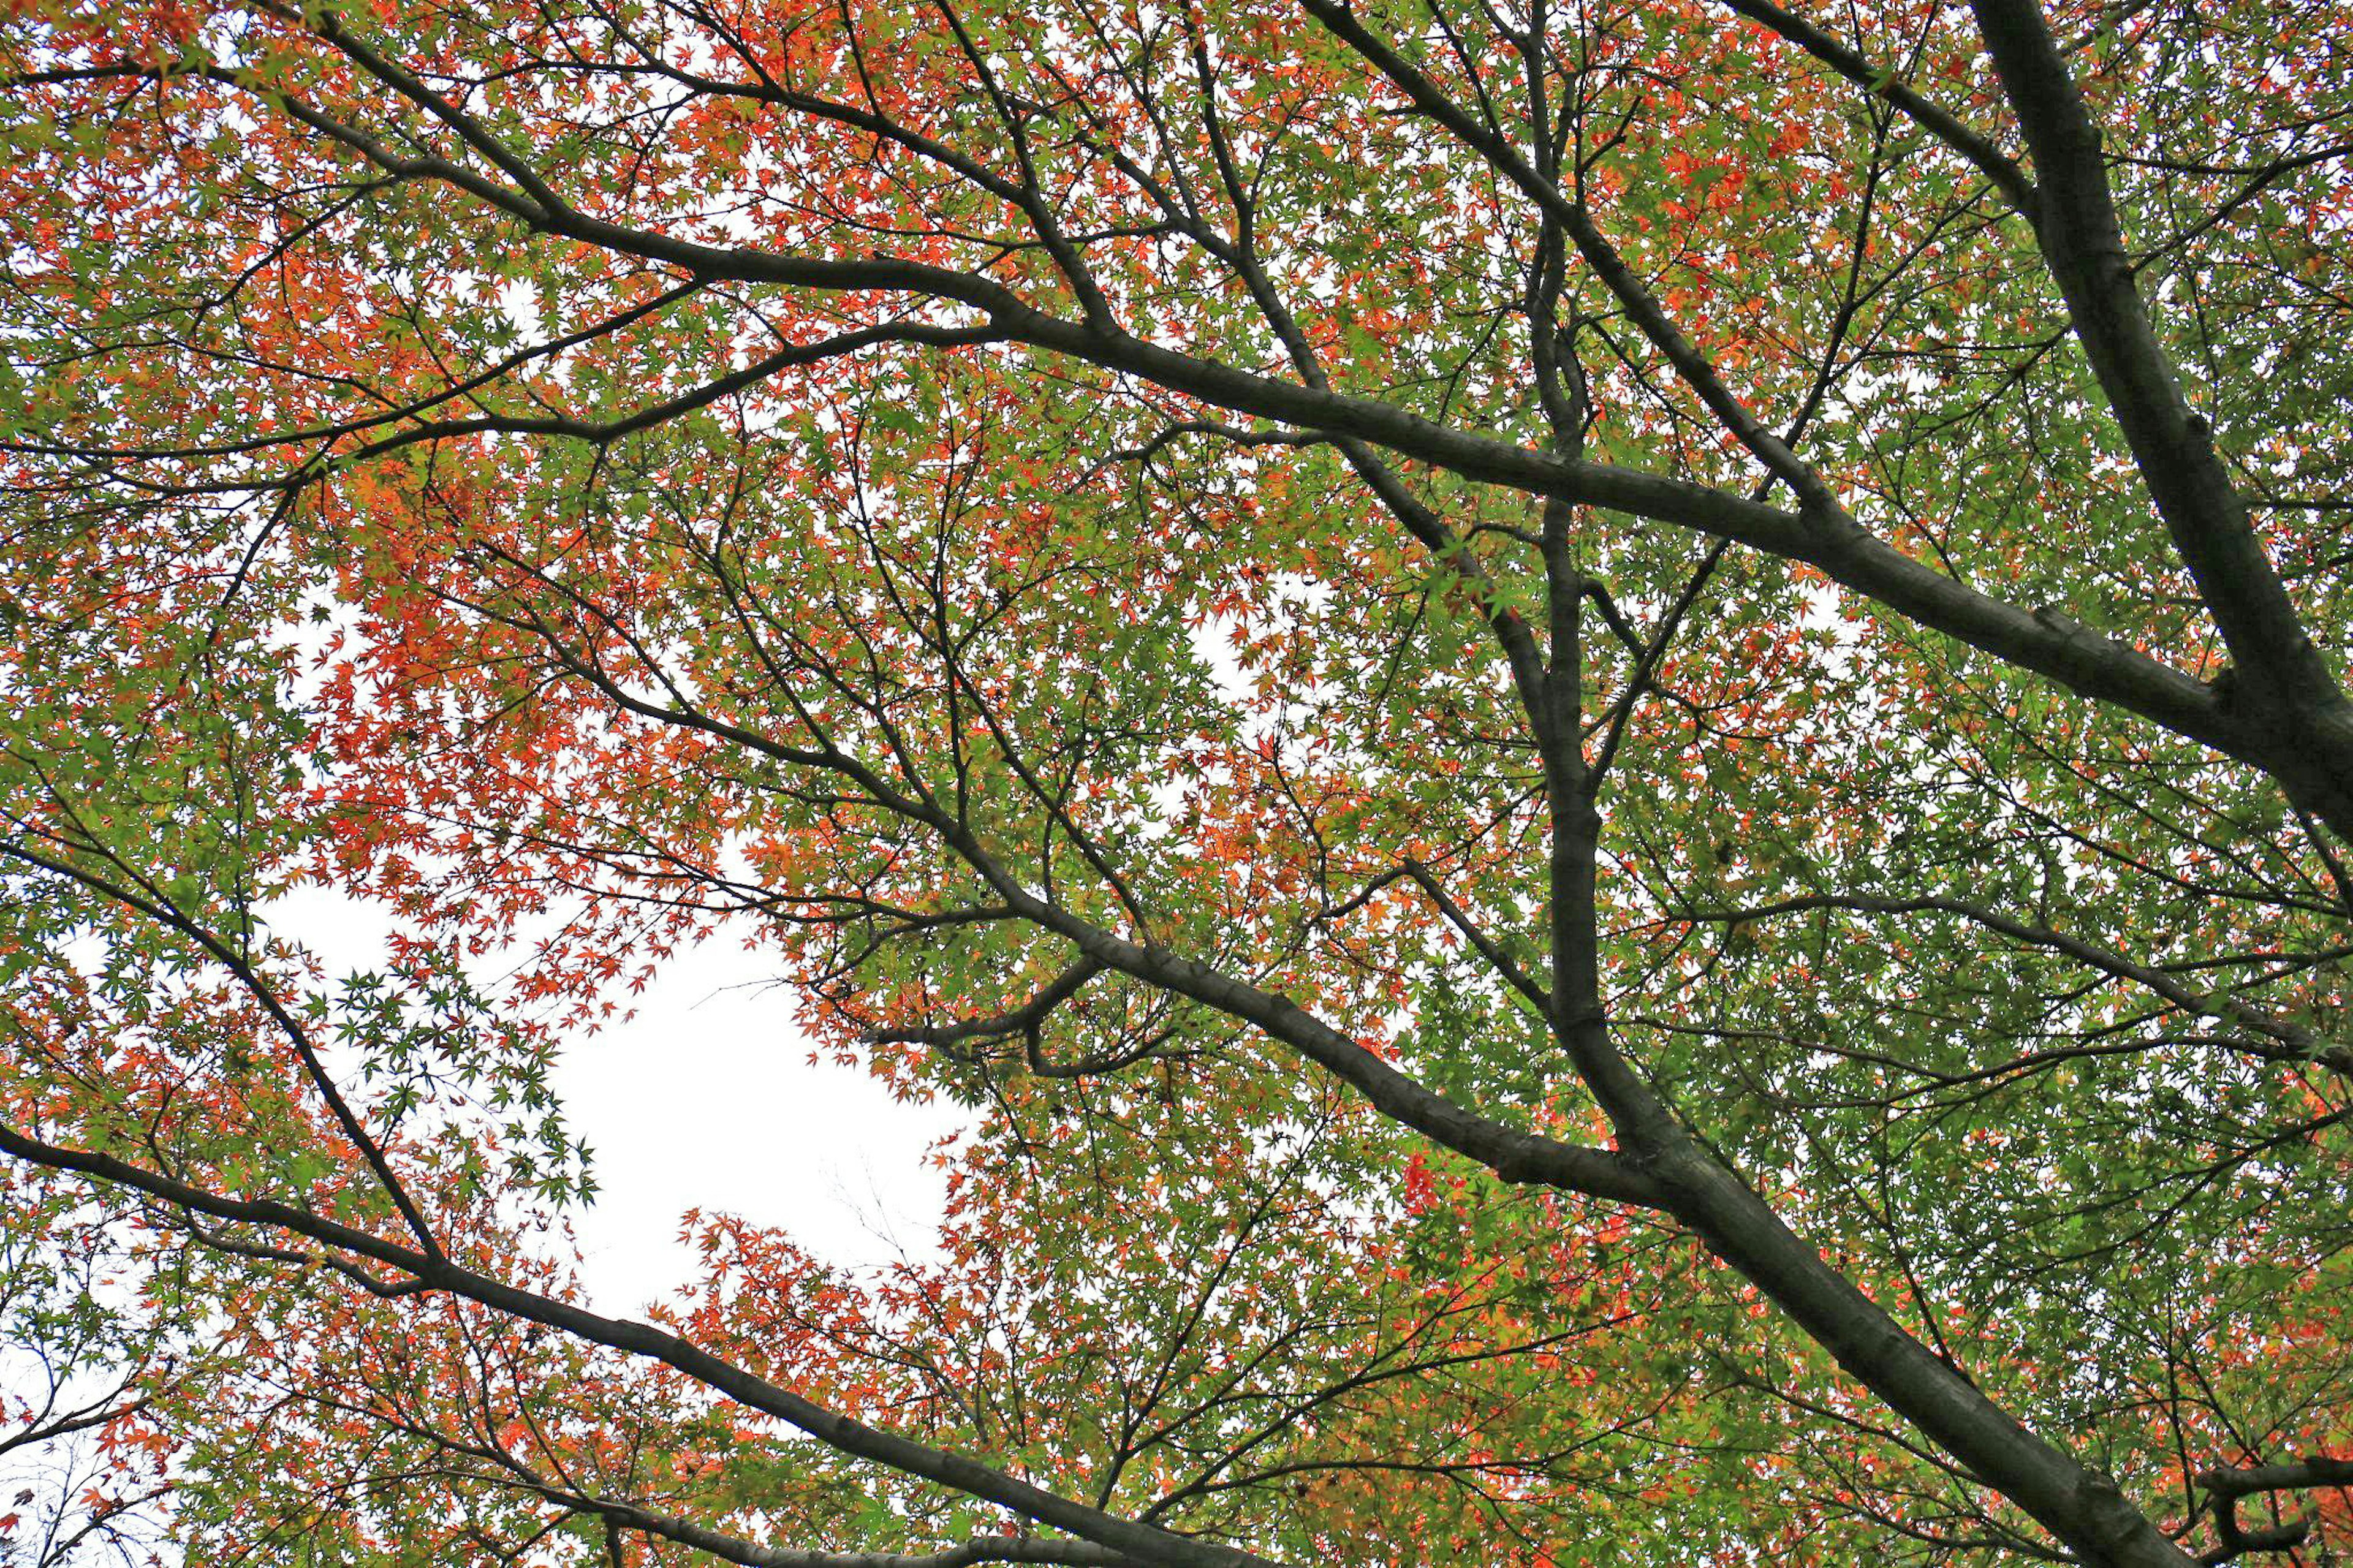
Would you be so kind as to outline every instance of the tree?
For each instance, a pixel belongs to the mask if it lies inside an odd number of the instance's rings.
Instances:
[[[19,1334],[113,1370],[76,1413],[122,1471],[99,1518],[161,1475],[186,1562],[1175,1564],[1299,1562],[2333,1562],[2348,1551],[2353,710],[2340,689],[2350,490],[2347,17],[2187,3],[1782,7],[1771,1],[435,0],[15,0],[6,38],[5,924],[7,1305]],[[736,1218],[691,1215],[708,1277],[641,1322],[587,1310],[565,1268],[562,1215],[592,1190],[546,1068],[684,943],[744,943],[819,1050],[972,1110],[938,1258],[857,1277]],[[294,886],[334,888],[398,927],[382,973],[331,976],[270,910]]]

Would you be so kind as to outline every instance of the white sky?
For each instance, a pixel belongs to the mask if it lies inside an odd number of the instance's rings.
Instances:
[[[555,1081],[575,1136],[589,1143],[600,1190],[596,1205],[576,1219],[585,1280],[596,1307],[625,1315],[690,1277],[692,1258],[675,1240],[681,1212],[696,1205],[786,1228],[812,1257],[847,1265],[929,1252],[944,1199],[944,1175],[927,1161],[932,1144],[965,1122],[953,1106],[902,1104],[860,1069],[808,1061],[809,1048],[789,1024],[789,995],[761,982],[760,958],[725,939],[677,958],[640,998],[636,1017],[576,1047]]]
[[[572,1047],[554,1077],[572,1134],[589,1144],[599,1191],[596,1204],[573,1215],[589,1304],[608,1314],[629,1316],[692,1277],[693,1255],[676,1240],[681,1215],[689,1208],[729,1212],[784,1230],[818,1259],[849,1266],[930,1252],[944,1200],[944,1175],[927,1160],[934,1143],[965,1122],[953,1106],[901,1103],[862,1070],[808,1061],[809,1047],[790,1026],[790,994],[772,985],[768,961],[728,938],[681,953],[637,999],[634,1017]],[[381,965],[384,923],[370,909],[309,888],[274,902],[263,914],[269,926],[312,949],[333,974]]]

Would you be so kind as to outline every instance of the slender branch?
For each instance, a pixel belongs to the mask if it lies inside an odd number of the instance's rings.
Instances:
[[[1482,434],[1449,427],[1381,401],[1254,373],[1151,342],[1102,323],[1069,321],[1035,309],[1017,290],[972,272],[881,255],[852,259],[705,244],[569,210],[553,210],[447,159],[403,154],[290,95],[227,71],[205,73],[249,92],[392,174],[438,180],[536,228],[617,254],[671,265],[698,278],[832,291],[900,293],[967,306],[987,317],[986,337],[1046,349],[1240,413],[1367,443],[1472,479],[1685,527],[1804,563],[1919,623],[2274,773],[2299,793],[2324,820],[2353,838],[2353,787],[2331,782],[2295,734],[2233,708],[2219,691],[2116,639],[1994,599],[1909,558],[1851,521],[1770,432],[1751,431],[1772,468],[1806,478],[1799,513],[1665,476],[1536,451]],[[1567,199],[1530,176],[1547,207]],[[2353,720],[2348,720],[2340,754],[2353,760]],[[1727,405],[1726,415],[1752,424],[1753,417]],[[1343,15],[1319,0],[1325,16]]]
[[[2040,195],[2023,170],[1991,140],[1905,83],[1892,68],[1880,67],[1804,18],[1767,0],[1722,0],[1728,8],[1764,26],[1826,64],[1842,77],[1884,100],[1956,152],[1994,184],[2020,213],[2034,222],[2040,205]]]
[[[2287,1047],[2293,1059],[2316,1061],[2341,1072],[2353,1073],[2353,1046],[2325,1040],[2229,996],[2195,991],[2164,972],[2135,961],[2099,943],[2018,919],[1968,900],[1940,897],[1891,898],[1852,894],[1804,895],[1738,910],[1683,910],[1677,918],[1713,923],[1733,924],[1820,910],[1844,910],[1861,913],[1892,915],[1934,912],[1955,915],[2016,941],[2056,952],[2117,978],[2132,981],[2180,1009],[2251,1029]]]
[[[0,855],[66,878],[123,905],[185,937],[229,972],[252,994],[295,1050],[308,1078],[407,1226],[429,1256],[440,1259],[443,1248],[425,1215],[392,1167],[388,1157],[338,1088],[305,1029],[271,987],[237,952],[161,897],[146,895],[53,856],[45,855],[10,840],[0,840]]]
[[[1083,958],[1065,969],[1030,1002],[1018,1008],[995,1016],[937,1026],[888,1027],[867,1030],[862,1037],[871,1043],[904,1043],[952,1047],[967,1041],[1035,1033],[1055,1009],[1078,994],[1104,966],[1092,959]]]

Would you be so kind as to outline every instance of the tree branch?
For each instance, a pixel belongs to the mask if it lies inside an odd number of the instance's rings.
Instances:
[[[543,1325],[629,1355],[657,1361],[847,1454],[944,1486],[1143,1562],[1179,1568],[1277,1568],[1271,1561],[1249,1552],[1169,1533],[1059,1496],[953,1450],[940,1448],[860,1422],[744,1370],[677,1336],[640,1321],[609,1318],[274,1200],[226,1196],[95,1152],[50,1143],[0,1123],[0,1152],[34,1165],[68,1172],[216,1218],[297,1235],[407,1274],[422,1288],[456,1295],[514,1319]]]

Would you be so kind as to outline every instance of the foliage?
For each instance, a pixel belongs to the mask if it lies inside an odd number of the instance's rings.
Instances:
[[[53,1373],[7,1444],[90,1440],[100,1481],[0,1519],[0,1562],[165,1550],[189,1563],[1053,1563],[2337,1561],[2353,1550],[2353,1035],[2348,1031],[2353,710],[2340,691],[2353,444],[2345,14],[2179,3],[1779,7],[1769,0],[1230,0],[1171,7],[1077,0],[12,0],[0,25],[1,288],[0,835],[0,1320]],[[703,1278],[639,1322],[590,1311],[567,1270],[565,1217],[595,1187],[548,1071],[686,945],[710,941],[791,982],[812,1049],[970,1110],[936,1257],[860,1274],[730,1215],[689,1215]],[[334,976],[270,910],[295,889],[371,907],[397,931],[381,972]]]

